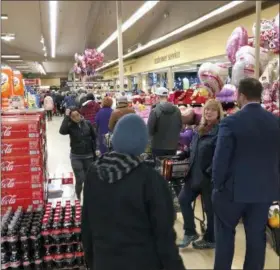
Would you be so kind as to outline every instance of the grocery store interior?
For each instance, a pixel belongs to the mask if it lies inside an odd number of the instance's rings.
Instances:
[[[179,107],[183,117],[193,115],[184,127],[199,125],[204,104],[210,99],[216,98],[222,105],[225,116],[231,115],[239,110],[237,102],[237,85],[242,78],[258,78],[265,89],[262,102],[265,109],[280,117],[279,102],[279,53],[280,49],[279,18],[279,1],[1,1],[1,264],[3,269],[86,269],[81,236],[81,210],[83,206],[83,190],[79,202],[75,189],[77,173],[68,133],[62,132],[62,123],[68,116],[70,107],[79,107],[79,111],[92,125],[97,133],[97,148],[95,153],[98,157],[103,152],[101,145],[108,151],[110,146],[104,144],[105,133],[101,134],[93,117],[103,109],[105,96],[112,100],[112,110],[117,110],[121,99],[147,123],[152,106],[158,102],[156,93],[159,88],[168,89],[168,101]],[[268,215],[266,256],[264,269],[280,269],[280,210],[278,205],[272,205]],[[214,269],[215,248],[196,249],[191,246],[178,249],[186,269]],[[246,238],[242,221],[236,228],[234,260],[231,269],[243,269],[246,247]],[[174,227],[177,235],[177,245],[184,237],[184,222],[176,193],[171,184],[170,189],[177,214]],[[194,209],[198,234],[203,235],[206,222],[201,198],[197,197]],[[89,116],[85,108],[90,101],[99,108]],[[265,88],[268,82],[274,86]]]

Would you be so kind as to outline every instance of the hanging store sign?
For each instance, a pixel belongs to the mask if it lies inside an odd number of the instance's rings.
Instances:
[[[180,51],[176,52],[166,55],[158,57],[157,56],[154,60],[154,63],[157,64],[168,61],[175,59],[181,58],[180,57],[180,52],[178,52]]]

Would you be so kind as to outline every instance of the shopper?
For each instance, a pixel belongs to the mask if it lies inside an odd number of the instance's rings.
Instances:
[[[62,105],[63,99],[63,95],[62,97],[61,91],[59,91],[56,96],[56,102],[55,100],[56,104],[56,105],[59,115],[62,116],[63,114]]]
[[[162,156],[175,155],[178,148],[178,144],[180,135],[180,132],[182,128],[182,118],[180,110],[176,106],[171,103],[167,101],[168,97],[168,91],[165,87],[160,87],[156,89],[156,94],[159,98],[159,103],[153,108],[151,112],[148,120],[148,124],[149,134],[151,138],[151,142],[152,152],[154,156]]]
[[[92,162],[95,160],[96,144],[96,138],[95,133],[92,126],[90,122],[84,119],[76,108],[66,110],[66,115],[61,125],[60,130],[60,134],[70,136],[70,145],[71,151],[70,155],[71,163],[75,176],[76,180],[76,194],[78,199],[81,199],[82,186],[84,182],[87,171]]]
[[[189,158],[190,166],[188,174],[185,180],[185,184],[179,196],[179,200],[184,221],[184,229],[185,233],[183,241],[179,245],[179,247],[184,248],[193,243],[193,247],[197,249],[207,249],[215,247],[214,226],[214,217],[212,203],[211,199],[212,189],[211,177],[212,173],[212,161],[214,154],[215,146],[217,138],[219,121],[223,118],[223,110],[220,102],[212,99],[207,102],[204,107],[201,122],[192,138],[190,150],[183,153],[182,158]],[[195,228],[194,212],[191,204],[197,199],[198,195],[201,195],[203,205],[205,209],[207,220],[207,228],[202,240],[196,241],[199,237]]]
[[[90,121],[90,122],[94,127],[96,124],[96,115],[100,109],[100,105],[95,101],[95,98],[93,94],[92,93],[88,93],[86,97],[87,101],[83,103],[81,109],[81,113],[86,120]]]
[[[218,137],[216,149],[213,162],[213,182],[214,186],[213,195],[213,205],[215,213],[216,232],[216,239],[215,270],[230,270],[234,252],[235,230],[238,223],[242,217],[246,235],[246,253],[244,267],[245,270],[260,270],[264,269],[266,240],[265,234],[269,208],[273,201],[279,201],[280,195],[280,124],[278,119],[273,115],[262,108],[260,103],[263,89],[261,84],[258,79],[248,78],[241,81],[238,88],[238,102],[242,109],[238,112],[226,118],[221,122]]]
[[[113,111],[111,107],[113,102],[111,98],[109,97],[105,97],[102,101],[102,107],[98,113],[97,112],[96,119],[97,132],[98,136],[99,146],[100,153],[103,154],[106,152],[108,152],[108,149],[105,143],[105,133],[106,135],[109,131],[109,130],[108,126],[111,115]]]
[[[111,115],[108,126],[110,131],[113,132],[115,126],[120,118],[127,114],[135,113],[135,110],[132,108],[128,106],[128,101],[127,97],[124,97],[122,96],[117,99],[117,107],[113,112]]]
[[[122,117],[116,125],[112,142],[115,152],[105,153],[95,164],[90,167],[85,184],[82,220],[82,238],[86,261],[90,269],[99,270],[163,270],[184,270],[184,266],[175,243],[176,236],[173,228],[174,222],[174,212],[172,198],[166,182],[154,169],[146,165],[138,157],[142,154],[148,142],[148,132],[144,121],[138,116],[134,114],[129,114]]]
[[[67,92],[63,102],[63,107],[64,105],[65,109],[69,109],[75,107],[76,107],[75,96],[69,92]]]
[[[48,121],[52,121],[52,117],[54,108],[54,103],[53,98],[52,98],[50,93],[48,91],[44,99],[44,110],[46,111],[47,115],[47,119]]]

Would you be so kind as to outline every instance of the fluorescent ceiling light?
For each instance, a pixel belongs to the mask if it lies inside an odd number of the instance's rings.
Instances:
[[[1,33],[1,40],[10,41],[15,39],[15,34],[7,33]]]
[[[170,38],[185,31],[194,27],[204,22],[237,6],[245,2],[246,1],[233,1],[228,4],[221,7],[201,17],[181,27],[176,29],[173,31],[161,37],[151,41],[139,48],[138,48],[131,52],[123,56],[124,59],[128,58],[134,55],[135,54],[145,50],[153,46]],[[117,61],[115,60],[110,63],[110,65],[106,65],[99,68],[98,70],[99,70],[114,64],[112,62]]]
[[[46,51],[46,47],[44,45],[43,50],[44,51]]]
[[[50,32],[51,38],[50,36],[51,42],[51,54],[52,58],[55,58],[56,52],[56,44],[57,26],[57,9],[58,1],[49,1],[49,14],[50,28]]]
[[[155,5],[159,3],[161,1],[146,1],[129,19],[122,24],[122,32],[124,32],[132,26],[141,18],[152,9]],[[102,51],[107,47],[114,41],[117,39],[118,35],[118,34],[117,30],[110,35],[97,49],[97,51],[101,52]]]
[[[6,59],[12,58],[13,59],[20,58],[20,55],[1,55],[1,58]]]
[[[23,65],[21,66],[18,65],[14,67],[17,68],[24,68],[22,69],[27,68],[31,68],[27,65]]]
[[[1,40],[7,41],[8,42],[15,39],[15,37],[13,36],[1,36]]]
[[[1,14],[1,20],[7,20],[8,19],[8,15],[4,14]]]
[[[8,62],[23,62],[23,60],[21,59],[13,59],[9,60],[5,60]]]

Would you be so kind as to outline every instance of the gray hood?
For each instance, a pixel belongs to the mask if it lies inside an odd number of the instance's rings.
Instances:
[[[160,115],[161,113],[166,114],[173,114],[176,110],[176,108],[172,103],[168,102],[163,102],[165,103],[160,103],[156,105],[155,111],[157,115]]]

